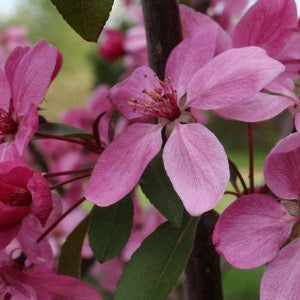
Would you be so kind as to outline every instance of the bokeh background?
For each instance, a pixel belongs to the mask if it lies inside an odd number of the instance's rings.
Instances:
[[[22,25],[27,29],[27,37],[30,42],[34,43],[41,39],[46,39],[62,52],[64,59],[62,71],[51,86],[45,102],[42,106],[44,115],[51,121],[57,121],[64,110],[73,107],[82,107],[92,90],[99,81],[99,77],[104,81],[109,81],[109,75],[106,71],[108,63],[99,58],[97,45],[83,41],[63,20],[49,0],[1,0],[0,9],[0,32],[9,26]],[[208,125],[223,143],[230,158],[236,162],[247,177],[248,163],[246,125],[239,122],[229,122],[210,115],[210,121]],[[286,112],[271,121],[265,122],[255,125],[255,158],[256,182],[262,181],[262,171],[264,158],[279,138],[287,134],[291,131],[290,113]],[[241,271],[230,267],[223,262],[224,275],[223,279],[225,300],[254,300],[258,299],[259,284],[263,268],[247,271]],[[122,9],[120,3],[113,8],[108,26],[116,27],[122,18]],[[226,196],[218,207],[220,212],[232,201],[232,197]],[[297,0],[298,5],[300,9],[300,0]],[[114,68],[118,69],[117,64]]]

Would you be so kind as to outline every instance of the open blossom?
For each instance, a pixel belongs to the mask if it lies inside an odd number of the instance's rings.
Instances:
[[[266,183],[275,196],[260,194],[244,195],[227,208],[218,221],[213,234],[213,241],[217,249],[233,266],[243,269],[255,268],[263,264],[268,263],[264,273],[261,285],[261,300],[295,300],[299,298],[300,292],[299,278],[300,274],[300,209],[299,205],[300,187],[300,171],[299,167],[300,157],[300,133],[295,133],[280,141],[267,157],[264,172]]]
[[[31,214],[35,215],[43,226],[44,226],[52,208],[52,196],[48,185],[44,178],[40,174],[14,162],[5,162],[0,164],[0,244],[0,250],[7,246],[18,233],[24,219]]]
[[[0,295],[1,299],[10,299],[47,300],[58,299],[81,300],[87,299],[96,300],[101,300],[102,298],[94,289],[84,282],[72,277],[57,275],[56,272],[44,266],[37,266],[29,260],[26,265],[13,258],[11,254],[9,256],[6,252],[2,251],[0,253]]]
[[[37,45],[30,49],[29,47],[21,48],[16,48],[8,58],[5,65],[5,71],[0,70],[0,79],[1,83],[0,88],[0,160],[15,160],[18,156],[22,156],[27,146],[37,129],[38,123],[38,113],[37,106],[44,98],[49,85],[60,69],[61,63],[61,56],[57,50],[44,41],[40,41]]]
[[[298,72],[300,69],[300,54],[299,50],[300,40],[300,32],[298,28],[296,4],[294,0],[258,0],[247,12],[233,30],[232,41],[235,48],[250,46],[257,46],[265,49],[270,56],[279,61],[286,66],[286,71],[283,73],[264,89],[272,92],[257,95],[251,102],[246,103],[242,101],[226,108],[216,110],[216,113],[225,118],[249,122],[257,122],[269,119],[277,115],[289,107],[294,109],[296,113],[300,110],[300,101],[294,93],[294,79],[299,76]],[[298,122],[296,116],[296,127]]]
[[[147,67],[141,67],[135,70],[132,75],[112,88],[110,96],[114,104],[124,117],[136,122],[130,126],[103,151],[93,172],[85,194],[87,199],[101,206],[108,206],[120,200],[135,187],[146,167],[153,157],[158,154],[162,146],[162,129],[166,128],[168,139],[164,147],[163,154],[164,166],[175,190],[182,200],[185,207],[190,214],[196,216],[214,207],[222,196],[229,178],[227,158],[223,147],[215,136],[205,127],[196,123],[192,123],[194,118],[189,114],[190,108],[207,110],[221,108],[252,97],[285,69],[281,64],[267,56],[263,50],[255,47],[228,50],[214,58],[218,33],[216,27],[210,24],[206,24],[195,34],[187,38],[174,49],[167,62],[165,81],[160,81],[151,69]],[[158,125],[152,120],[156,118],[159,120]]]

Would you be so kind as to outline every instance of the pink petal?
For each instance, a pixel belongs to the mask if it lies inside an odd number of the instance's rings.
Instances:
[[[47,182],[42,175],[35,171],[28,183],[27,187],[30,192],[32,196],[32,200],[31,209],[32,213],[36,215],[40,221],[43,226],[44,226],[51,212],[52,208],[52,196]]]
[[[181,199],[187,211],[193,216],[198,216],[214,207],[223,195],[226,186],[229,179],[229,169],[226,154],[223,147],[215,136],[206,128],[199,124],[189,124],[183,125],[176,123],[175,127],[165,146],[163,154],[163,158],[166,171],[172,183],[175,190]]]
[[[297,238],[288,245],[281,250],[278,255],[272,262],[268,264],[266,268],[262,279],[260,291],[260,300],[295,300],[299,299],[300,291],[300,286],[299,282],[300,274],[300,238]]]
[[[51,299],[60,300],[102,300],[102,298],[98,292],[93,288],[85,282],[72,277],[66,276],[60,276],[55,274],[51,274],[47,275],[46,272],[35,272],[34,276],[32,276],[32,284],[35,285],[37,284],[40,288],[45,289],[52,296]]]
[[[299,132],[300,130],[300,113],[299,112],[295,114],[294,121],[295,126],[297,131]]]
[[[57,67],[57,60],[58,54],[57,50],[44,41],[41,41],[23,56],[16,69],[11,83],[12,85],[12,97],[14,102],[15,108],[19,114],[23,115],[27,113],[29,105],[30,103],[37,105],[44,99],[47,89],[51,81],[53,75]]]
[[[245,99],[240,102],[233,104],[227,107],[216,110],[215,111],[218,115],[226,119],[236,120],[246,122],[258,122],[270,119],[276,116],[288,107],[294,103],[290,98],[279,96],[271,95],[264,93],[259,93],[251,98]]]
[[[18,233],[20,229],[20,225],[13,227],[9,229],[2,231],[0,231],[0,250],[2,250],[7,246],[8,246],[11,241],[15,238]]]
[[[19,225],[22,221],[30,212],[30,208],[26,206],[20,207],[21,206],[16,207],[12,207],[4,204],[0,201],[0,230],[3,231],[8,230]]]
[[[187,91],[187,100],[190,106],[200,109],[220,109],[239,102],[255,95],[266,85],[284,71],[284,66],[277,61],[267,56],[264,50],[256,47],[247,47],[245,48],[228,50],[213,59],[199,70],[190,80]]]
[[[141,176],[147,165],[160,150],[162,144],[161,133],[162,125],[158,125],[135,123],[129,127],[110,144],[108,146],[101,155],[93,172],[86,190],[85,196],[91,201],[100,206],[108,206],[113,204],[120,200],[134,188]]]
[[[39,119],[38,121],[38,112],[37,107],[32,104],[31,104],[27,114],[21,119],[18,130],[15,137],[15,144],[20,155],[21,156],[23,155],[29,143],[32,139],[36,131],[37,131]]]
[[[186,92],[186,87],[190,80],[191,74],[195,73],[206,63],[213,58],[216,48],[217,26],[213,24],[205,24],[196,32],[188,38],[185,38],[179,45],[174,48],[169,57],[167,62],[165,75],[166,81],[169,77],[172,84],[176,89],[178,98],[179,100]]]
[[[0,88],[0,108],[7,112],[9,112],[10,106],[10,96],[11,98],[10,92],[10,88],[9,83],[4,72],[0,69],[0,83],[1,81]]]
[[[300,133],[294,133],[283,139],[276,145],[266,159],[265,164],[264,172],[266,183],[271,190],[279,197],[286,199],[293,199],[297,198],[300,194]]]
[[[212,25],[216,26],[217,32],[216,49],[215,54],[219,54],[231,48],[232,48],[232,43],[231,38],[219,25],[219,24],[214,21],[209,17],[201,13],[197,12],[193,9],[184,5],[180,5],[180,15],[182,27],[183,34],[185,38],[190,36],[196,32],[201,28],[207,25]],[[201,45],[203,44],[203,40],[200,44]]]
[[[296,219],[288,214],[285,208],[280,204],[271,196],[259,194],[253,194],[251,195],[243,196],[237,200],[226,209],[220,217],[214,230],[213,239],[217,251],[225,256],[226,260],[235,267],[243,269],[255,268],[273,259],[278,253],[282,245],[288,238]]]
[[[143,117],[143,116],[135,110],[134,106],[129,104],[128,101],[133,98],[137,100],[142,103],[146,103],[147,98],[143,92],[144,89],[154,90],[154,89],[159,87],[159,80],[155,73],[148,67],[144,66],[138,68],[127,78],[121,82],[112,87],[109,93],[109,97],[112,101],[112,102],[125,118],[129,119],[133,119]]]
[[[291,31],[288,29],[296,29],[297,25],[297,12],[295,0],[276,0],[272,1],[268,0],[259,0],[256,4],[251,7],[243,18],[236,26],[233,35],[233,43],[234,47],[257,46],[264,48],[268,53],[270,55],[274,57],[281,52],[284,47],[291,36]]]
[[[24,56],[30,49],[30,47],[16,47],[12,52],[8,58],[5,65],[5,71],[7,78],[8,79],[10,83],[12,83],[15,72],[17,68],[17,67]]]
[[[11,161],[16,161],[20,162],[21,160],[20,154],[19,153],[13,140],[8,142],[0,143],[0,162]]]

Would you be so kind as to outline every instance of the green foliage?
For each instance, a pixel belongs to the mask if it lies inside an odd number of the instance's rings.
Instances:
[[[177,282],[180,275],[183,271],[192,250],[197,223],[197,219],[186,216],[180,229],[175,227],[169,222],[163,224],[143,242],[141,246],[134,254],[131,260],[127,265],[119,282],[116,293],[115,300],[134,300],[138,299],[149,300],[155,300],[166,299],[168,295]]]
[[[86,233],[89,227],[91,219],[90,213],[71,233],[66,240],[61,250],[61,253],[59,259],[59,264],[58,269],[60,274],[75,277],[80,279],[81,271],[81,252]]]
[[[59,12],[72,28],[83,38],[88,41],[97,42],[99,36],[109,16],[114,0],[63,0],[65,1],[57,0],[50,0],[56,7]]]
[[[102,263],[115,257],[118,256],[128,241],[131,232],[133,221],[133,205],[130,194],[117,203],[108,207],[95,207],[92,214],[91,226],[89,232],[89,239],[90,245],[97,260]]]
[[[264,268],[262,267],[256,269],[250,270],[240,270],[230,267],[229,266],[225,273],[223,279],[223,284],[224,300],[238,300],[242,299],[245,300],[257,300],[259,297],[259,290],[260,282]]]
[[[163,164],[162,156],[160,152],[151,162],[146,169],[140,181],[140,185],[144,193],[151,203],[173,224],[178,227],[180,227],[183,213],[184,209],[182,203],[180,199],[176,193],[165,171]]]

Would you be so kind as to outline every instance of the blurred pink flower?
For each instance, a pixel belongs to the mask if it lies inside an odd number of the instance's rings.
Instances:
[[[100,55],[109,61],[113,62],[124,56],[125,52],[124,45],[125,38],[122,32],[115,29],[110,29],[108,28],[103,30],[104,37],[103,41],[100,44],[98,51]]]

